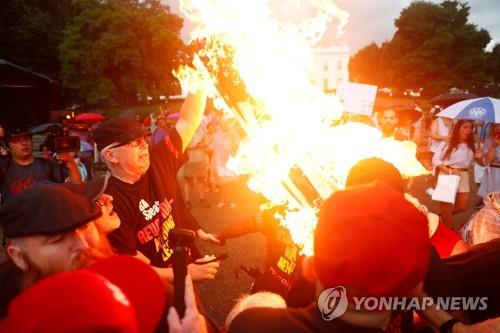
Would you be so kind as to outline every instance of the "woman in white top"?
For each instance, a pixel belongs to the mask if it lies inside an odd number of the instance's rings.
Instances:
[[[455,125],[452,130],[449,143],[443,141],[439,146],[433,158],[433,166],[438,173],[460,175],[460,181],[458,191],[454,205],[440,201],[441,214],[444,224],[453,230],[453,224],[452,215],[466,210],[469,204],[470,197],[469,170],[473,161],[476,152],[474,143],[473,128],[473,122],[468,120],[459,120]]]
[[[500,190],[500,124],[493,124],[491,127],[489,136],[485,139],[484,146],[484,155],[481,159],[482,164],[486,167],[485,173],[478,191],[478,194],[482,197],[486,197],[489,193]]]

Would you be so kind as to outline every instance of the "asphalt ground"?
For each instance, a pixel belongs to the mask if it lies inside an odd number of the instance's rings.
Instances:
[[[262,268],[265,254],[265,239],[259,232],[240,237],[227,240],[223,246],[210,244],[197,240],[196,244],[202,254],[211,254],[218,255],[226,253],[229,255],[227,259],[220,262],[219,272],[214,280],[196,284],[206,314],[219,325],[223,324],[227,314],[237,298],[250,291],[253,280],[246,272],[237,272],[240,265]],[[216,233],[233,224],[240,223],[254,216],[258,210],[258,196],[247,190],[243,181],[239,181],[236,187],[239,191],[231,194],[232,200],[237,203],[237,208],[230,208],[226,205],[223,209],[214,207],[220,200],[220,193],[211,192],[204,194],[211,206],[207,208],[203,207],[196,199],[191,201],[193,205],[191,212],[206,232]]]
[[[213,245],[202,242],[196,242],[202,254],[212,254],[219,255],[225,253],[229,255],[228,259],[221,262],[219,271],[214,281],[197,283],[197,289],[207,315],[218,324],[222,325],[229,311],[237,299],[250,290],[253,279],[243,272],[237,278],[235,273],[240,265],[244,265],[252,267],[262,267],[265,254],[265,239],[260,233],[256,233],[229,240],[222,246]],[[206,231],[216,233],[228,226],[254,216],[258,208],[258,196],[249,191],[243,181],[239,181],[237,193],[231,194],[237,204],[237,208],[232,209],[228,207],[222,208],[215,208],[220,199],[220,193],[207,192],[206,197],[211,205],[208,209],[203,207],[196,200],[192,200],[193,204],[192,213]],[[427,185],[426,176],[414,178],[409,192],[416,197],[433,212],[439,213],[439,204],[433,201],[425,192]],[[456,228],[467,220],[475,210],[474,206],[480,197],[474,196],[470,202],[469,208],[466,212],[455,215],[454,220]],[[475,193],[475,185],[471,183],[473,193]]]

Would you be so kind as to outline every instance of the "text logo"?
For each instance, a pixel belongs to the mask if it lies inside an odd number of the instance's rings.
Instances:
[[[471,117],[477,118],[481,118],[485,116],[487,112],[487,110],[483,107],[476,107],[469,109],[468,112]]]
[[[329,288],[323,291],[320,295],[318,299],[318,307],[321,313],[322,317],[325,321],[330,321],[341,316],[346,312],[348,304],[346,289],[341,286],[333,288]]]

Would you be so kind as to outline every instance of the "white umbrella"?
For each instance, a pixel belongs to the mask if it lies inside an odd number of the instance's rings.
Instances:
[[[456,103],[444,109],[444,110],[437,114],[438,117],[443,117],[457,119],[478,120],[493,123],[500,123],[500,99],[497,99],[488,97],[479,98],[466,100]]]

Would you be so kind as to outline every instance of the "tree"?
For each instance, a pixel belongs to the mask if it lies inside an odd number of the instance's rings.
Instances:
[[[182,25],[182,19],[171,13],[168,7],[155,0],[110,0],[106,1],[92,0],[81,0],[80,11],[65,28],[60,48],[60,57],[62,65],[62,81],[64,87],[76,91],[82,102],[89,105],[108,103],[114,101],[122,105],[128,105],[134,102],[137,94],[153,96],[171,93],[173,78],[171,74],[173,68],[177,67],[178,62],[185,47],[179,36]]]
[[[479,29],[468,21],[470,7],[466,4],[456,1],[444,1],[440,4],[423,1],[415,1],[402,10],[400,16],[395,21],[396,31],[391,41],[379,48],[379,60],[375,65],[383,75],[377,78],[379,85],[388,85],[399,89],[412,88],[423,88],[431,94],[453,87],[470,88],[483,86],[489,81],[490,77],[488,70],[488,57],[484,49],[490,41],[490,35],[485,29]],[[355,56],[351,60],[353,69],[366,68],[369,64],[358,64],[364,60]],[[354,71],[353,75],[362,76]],[[364,48],[361,52],[366,52]]]
[[[500,84],[500,44],[496,44],[493,48],[490,55],[490,68],[493,79],[493,83]]]
[[[22,66],[55,78],[59,77],[58,45],[64,28],[72,13],[72,0],[67,0],[11,0],[2,2],[2,9],[0,13],[0,57]]]
[[[380,80],[380,75],[379,66],[381,54],[381,50],[376,43],[372,43],[367,46],[356,53],[351,59],[349,66],[349,71],[351,74],[351,81],[357,82],[361,82],[369,84],[378,84]]]

